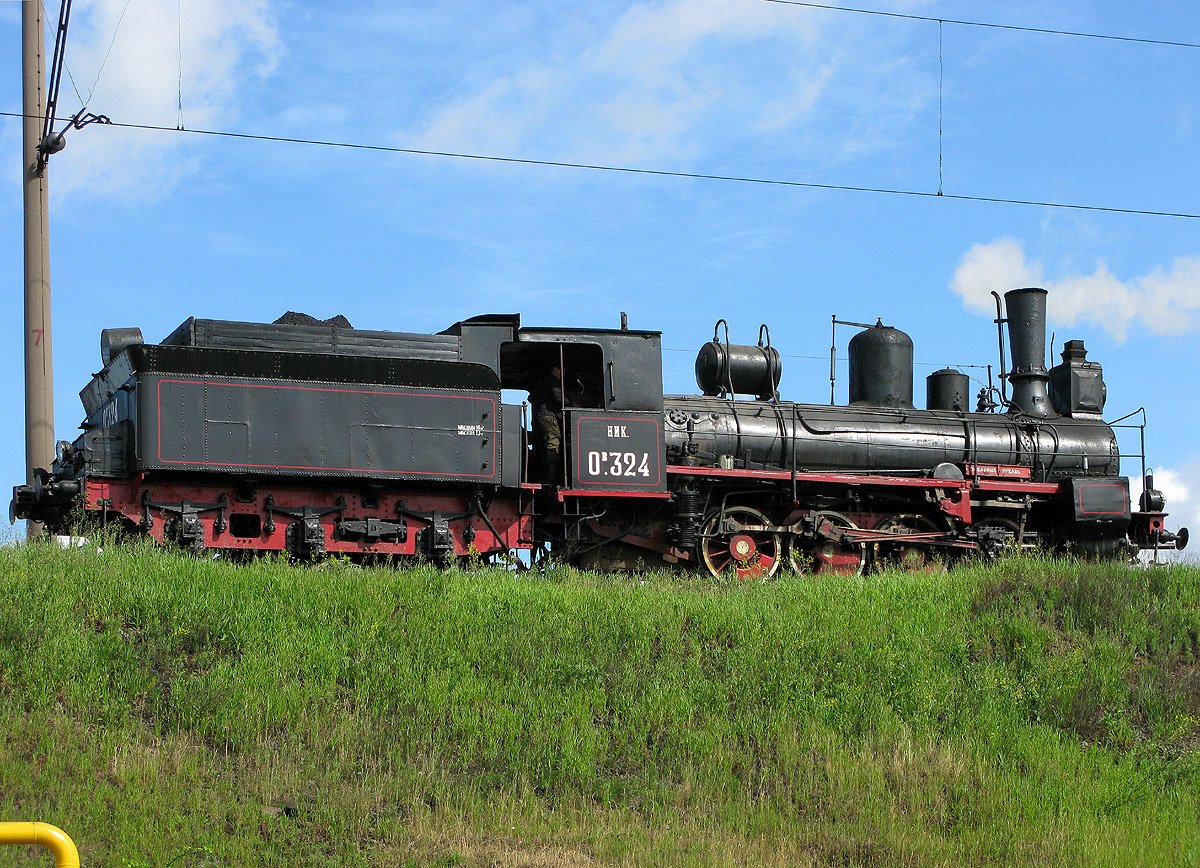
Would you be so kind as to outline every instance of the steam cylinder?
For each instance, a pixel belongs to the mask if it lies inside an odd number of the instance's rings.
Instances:
[[[913,344],[909,336],[901,331],[879,323],[857,334],[849,341],[849,404],[906,409],[913,408]]]
[[[967,411],[970,395],[969,376],[953,369],[945,368],[930,374],[926,379],[926,408],[930,410]]]
[[[724,344],[718,341],[711,341],[702,346],[695,363],[697,385],[705,395],[716,395],[722,392],[751,395],[766,399],[776,395],[782,371],[782,364],[778,352],[772,347],[749,345]]]

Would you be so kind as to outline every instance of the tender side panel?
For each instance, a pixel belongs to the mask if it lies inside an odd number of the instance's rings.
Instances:
[[[388,386],[268,381],[150,373],[144,377],[140,414],[142,466],[147,469],[208,470],[290,475],[346,475],[360,477],[440,479],[498,483],[500,478],[499,393]]]

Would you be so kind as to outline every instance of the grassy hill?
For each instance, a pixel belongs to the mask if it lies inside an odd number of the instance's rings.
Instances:
[[[298,568],[272,561],[236,566],[139,546],[68,551],[29,544],[0,551],[0,818],[58,823],[77,840],[85,865],[144,865],[1059,864],[1197,864],[1200,852],[1200,571],[1194,567],[1139,569],[1023,559],[949,574],[781,579],[765,585],[723,587],[695,577],[600,577],[564,569],[544,574],[377,570],[336,563]],[[0,865],[27,864],[31,854],[0,850]]]

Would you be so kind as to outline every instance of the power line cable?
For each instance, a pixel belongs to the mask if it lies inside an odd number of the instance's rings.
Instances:
[[[64,63],[64,69],[73,90],[82,108],[86,108],[97,88],[103,71],[113,50],[117,36],[131,0],[126,0],[119,17],[108,46],[87,97],[83,96],[74,76],[69,64]],[[45,6],[42,2],[43,15],[45,15]]]
[[[199,129],[181,129],[159,125],[115,122],[104,124],[110,127],[252,141],[306,145],[350,150],[456,159],[507,164],[606,172],[643,176],[844,192],[853,192],[982,203],[1053,208],[1091,212],[1185,219],[1200,219],[1200,213],[1096,205],[993,196],[945,193],[932,191],[826,183],[774,178],[677,171],[649,168],[444,151],[372,144]],[[0,112],[0,116],[19,118],[21,113]]]
[[[185,128],[182,99],[182,84],[183,80],[182,59],[182,0],[177,0],[177,40],[178,62],[177,99],[177,129],[182,130]]]
[[[943,190],[944,158],[944,137],[943,133],[944,125],[944,100],[943,96],[944,90],[943,30],[943,23],[939,21],[938,28],[939,97],[938,104],[938,194],[942,196]]]
[[[78,86],[75,81],[69,65],[65,65],[65,70],[74,92],[78,99],[81,106],[86,106],[86,101],[82,95]]]
[[[130,4],[131,0],[126,0],[119,17],[105,54],[99,67],[96,74],[95,80],[89,93],[87,100],[82,101],[84,106],[90,101],[98,85],[103,71],[109,59],[122,23]]]
[[[802,0],[761,0],[763,2],[825,10],[935,23],[943,23],[964,26],[1069,37],[1196,49],[1200,49],[1200,43],[1181,41],[1075,31],[957,19],[943,18],[814,2]]]
[[[984,370],[991,366],[984,364],[973,364],[941,362],[937,363],[916,360],[912,363],[916,366],[939,368],[966,368]],[[788,353],[779,353],[779,357],[793,359],[822,362],[828,364],[830,358],[829,354],[819,355],[812,355]],[[662,347],[662,352],[689,353],[695,353],[697,350],[677,347]],[[849,357],[840,355],[836,358],[841,362],[847,362]]]

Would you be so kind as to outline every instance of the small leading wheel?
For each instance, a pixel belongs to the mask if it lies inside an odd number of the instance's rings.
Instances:
[[[788,562],[792,571],[799,574],[831,574],[860,575],[864,570],[867,559],[866,545],[859,543],[843,543],[836,529],[857,529],[857,525],[849,518],[839,513],[830,511],[819,511],[814,516],[815,538],[811,539],[794,536],[790,539],[788,550]]]
[[[734,578],[744,581],[768,579],[777,572],[782,561],[782,540],[779,534],[771,531],[746,528],[740,526],[768,526],[772,524],[763,513],[749,507],[733,506],[715,513],[705,522],[699,543],[701,558],[711,575],[719,579]]]
[[[873,556],[876,566],[893,567],[910,571],[924,570],[933,566],[932,550],[922,542],[917,540],[899,540],[895,542],[875,542]],[[918,514],[896,514],[886,518],[875,527],[876,532],[900,535],[939,533],[940,529],[931,518]]]

